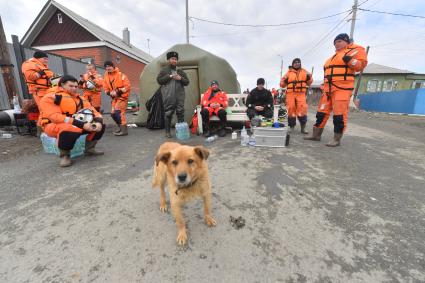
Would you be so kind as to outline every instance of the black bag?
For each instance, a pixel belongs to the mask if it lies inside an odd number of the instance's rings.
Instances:
[[[149,114],[148,113],[147,123],[146,127],[149,129],[164,129],[165,127],[164,116],[165,116],[164,111],[164,107],[162,99],[161,89],[159,88],[154,94],[146,103],[146,109],[148,110]]]

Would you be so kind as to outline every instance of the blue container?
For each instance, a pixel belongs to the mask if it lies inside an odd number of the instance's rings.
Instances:
[[[40,136],[40,137],[43,147],[45,153],[52,154],[60,155],[60,152],[57,146],[57,139],[52,137],[47,136],[44,132]],[[77,140],[72,150],[71,149],[70,157],[72,158],[80,156],[84,154],[85,147],[85,143],[87,135],[81,135]]]

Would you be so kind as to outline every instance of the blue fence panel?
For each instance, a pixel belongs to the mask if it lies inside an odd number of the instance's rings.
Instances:
[[[415,89],[411,90],[406,90],[391,92],[384,92],[363,94],[359,95],[360,101],[360,105],[361,109],[369,111],[384,112],[400,113],[413,114],[425,114],[423,110],[425,107],[424,103],[425,89]],[[418,111],[422,111],[422,113],[418,113]]]

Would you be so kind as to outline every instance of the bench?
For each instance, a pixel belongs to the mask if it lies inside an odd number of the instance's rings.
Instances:
[[[245,104],[245,100],[248,94],[227,94],[229,104],[227,108],[227,121],[245,123],[243,122],[250,121],[246,113],[247,108]],[[196,109],[198,120],[198,134],[203,134],[202,123],[202,118],[201,114],[202,106],[198,105]],[[210,121],[219,121],[219,118],[214,115],[210,119]]]

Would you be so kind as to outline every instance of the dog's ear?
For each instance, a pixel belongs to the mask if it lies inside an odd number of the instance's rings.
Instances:
[[[196,146],[194,149],[195,152],[201,159],[206,160],[208,159],[209,155],[210,154],[208,149],[202,146]]]
[[[155,159],[157,167],[159,163],[160,161],[161,163],[161,161],[165,163],[166,164],[167,164],[170,158],[171,154],[171,152],[164,152],[166,153],[158,154]]]

